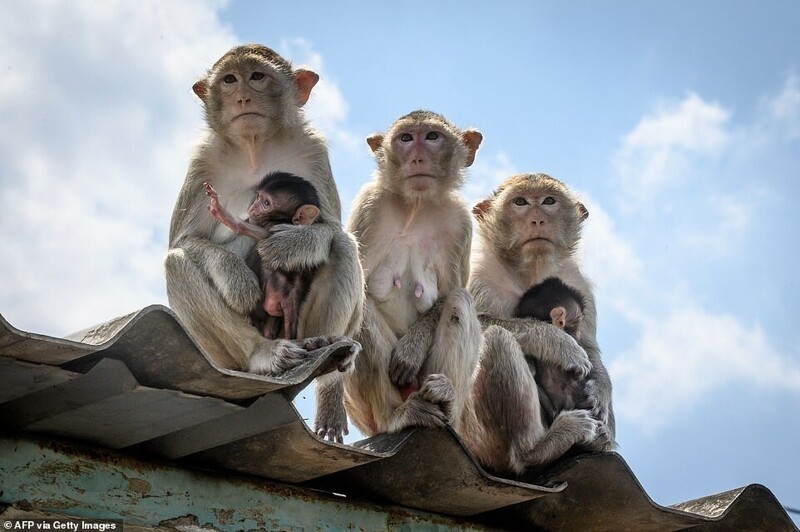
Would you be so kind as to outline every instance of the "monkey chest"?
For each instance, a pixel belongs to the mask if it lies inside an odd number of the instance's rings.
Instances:
[[[392,328],[403,332],[416,320],[419,315],[429,309],[439,296],[447,269],[447,261],[445,257],[450,255],[450,251],[442,240],[422,235],[411,234],[397,237],[377,245],[367,275],[367,292],[387,320],[396,324]]]

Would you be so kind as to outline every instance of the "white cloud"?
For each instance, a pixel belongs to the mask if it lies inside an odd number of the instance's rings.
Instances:
[[[639,208],[645,208],[653,198],[667,189],[687,180],[692,173],[693,163],[696,157],[709,157],[719,154],[730,142],[730,133],[727,129],[730,112],[715,103],[709,103],[691,92],[684,100],[675,105],[661,104],[654,115],[645,117],[624,137],[621,147],[615,155],[613,161],[624,193],[621,198],[626,209],[634,205]]]
[[[705,206],[713,213],[711,218],[717,222],[715,226],[706,226],[702,231],[700,227],[696,227],[691,231],[687,230],[681,240],[686,243],[697,252],[701,252],[706,258],[715,258],[728,256],[734,251],[740,249],[744,241],[744,236],[751,225],[754,207],[754,194],[747,194],[747,202],[739,200],[732,196],[721,194],[713,194]]]
[[[462,189],[463,193],[470,205],[474,204],[488,197],[493,191],[498,186],[509,177],[521,173],[511,161],[507,153],[503,152],[488,154],[479,150],[472,166],[468,169],[467,180]]]
[[[0,312],[15,325],[24,329],[59,335],[97,323],[152,303],[166,303],[161,266],[172,205],[184,176],[191,145],[202,126],[201,107],[189,88],[211,63],[234,42],[233,34],[216,19],[221,2],[172,1],[150,0],[133,4],[125,2],[81,3],[53,1],[0,3],[0,62],[7,73],[0,87],[0,174],[0,244],[5,259],[0,263]]]
[[[636,250],[617,228],[613,219],[600,205],[584,194],[581,198],[590,215],[584,223],[581,244],[578,251],[578,256],[584,272],[596,288],[596,296],[609,304],[625,315],[632,306],[631,299],[635,300],[640,298],[646,289],[643,277],[643,263]]]
[[[623,422],[637,425],[646,433],[653,433],[696,403],[705,400],[712,392],[729,385],[742,385],[800,394],[800,367],[794,365],[772,345],[762,329],[757,326],[746,326],[731,315],[716,315],[702,310],[689,301],[684,301],[680,307],[672,308],[665,317],[641,316],[642,334],[632,349],[615,357],[609,366],[615,393],[615,413]]]
[[[788,140],[795,140],[800,138],[800,79],[795,73],[791,73],[786,76],[780,92],[776,95],[766,99],[762,107],[766,108],[762,111],[765,116],[765,120],[775,128],[784,133]]]
[[[305,38],[296,37],[289,39],[283,39],[279,48],[280,53],[291,60],[295,68],[302,66],[309,68],[320,76],[320,80],[313,90],[311,97],[305,107],[305,111],[308,118],[328,139],[332,149],[342,148],[352,155],[360,155],[366,158],[366,144],[363,139],[353,134],[344,127],[349,111],[349,106],[337,85],[326,72],[322,55],[314,49],[313,44]]]

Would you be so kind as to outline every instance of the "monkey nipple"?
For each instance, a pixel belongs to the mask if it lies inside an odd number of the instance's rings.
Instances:
[[[421,283],[417,282],[415,286],[415,289],[414,294],[416,298],[421,298],[424,292],[424,288]]]
[[[399,276],[395,276],[393,280],[393,286],[397,288],[397,289],[401,289],[402,287],[402,283]]]

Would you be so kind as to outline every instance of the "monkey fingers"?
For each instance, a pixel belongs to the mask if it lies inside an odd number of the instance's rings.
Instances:
[[[414,347],[413,342],[403,342],[397,344],[390,355],[389,368],[389,375],[391,382],[400,388],[404,388],[418,385],[418,375],[424,359],[424,353],[419,349]]]
[[[203,187],[206,194],[211,198],[216,199],[218,198],[218,194],[211,184],[207,181],[203,182]]]

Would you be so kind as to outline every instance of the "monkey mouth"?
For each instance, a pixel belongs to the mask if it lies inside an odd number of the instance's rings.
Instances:
[[[537,242],[547,242],[552,244],[552,242],[550,239],[543,237],[535,237],[525,241],[524,244],[532,243]]]
[[[435,176],[428,174],[415,174],[407,176],[406,175],[406,179],[421,178],[426,178],[435,179]]]
[[[246,112],[235,116],[233,119],[234,121],[244,117],[251,116],[263,117],[264,115],[254,112]]]

